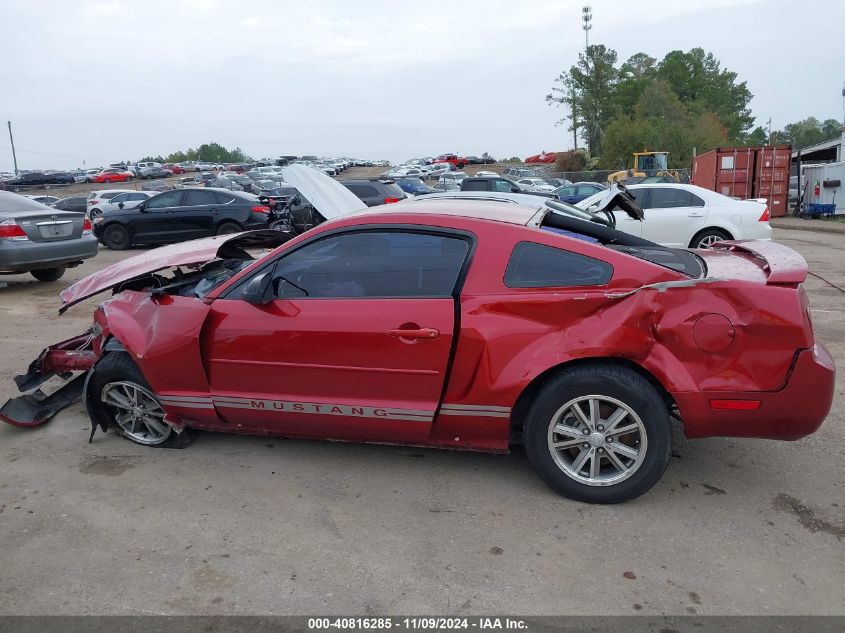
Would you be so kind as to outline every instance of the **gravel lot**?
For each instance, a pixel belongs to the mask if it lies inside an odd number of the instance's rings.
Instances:
[[[535,476],[522,450],[500,456],[368,445],[353,445],[204,434],[187,451],[145,449],[109,433],[88,444],[89,421],[81,405],[73,405],[40,429],[0,428],[0,614],[325,614],[329,613],[708,614],[845,614],[845,547],[845,426],[843,380],[839,377],[833,411],[817,435],[792,443],[757,440],[715,439],[679,443],[664,479],[646,496],[621,506],[590,506],[558,497]],[[100,255],[53,284],[40,284],[28,276],[3,277],[9,286],[0,290],[1,343],[0,399],[14,394],[13,379],[46,345],[81,332],[90,322],[94,302],[88,302],[57,318],[60,287],[127,255],[101,250]],[[774,238],[802,252],[814,272],[845,289],[844,236],[776,229]],[[817,336],[830,347],[841,369],[845,367],[845,293],[812,276],[807,281]]]

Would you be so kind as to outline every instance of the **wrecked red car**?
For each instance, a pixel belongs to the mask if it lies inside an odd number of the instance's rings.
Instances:
[[[155,249],[113,265],[63,291],[63,309],[103,291],[115,293],[96,309],[93,326],[83,335],[47,348],[17,383],[28,394],[5,403],[0,415],[7,423],[36,426],[82,395],[95,430],[112,428],[134,443],[163,447],[186,447],[198,431],[388,443],[499,452],[521,442],[541,478],[562,494],[587,502],[616,503],[641,495],[659,480],[670,458],[673,419],[689,437],[724,436],[797,439],[817,430],[831,406],[835,370],[830,355],[814,337],[803,281],[808,273],[805,261],[791,249],[771,242],[722,242],[702,251],[665,248],[592,221],[560,214],[551,206],[454,199],[409,202],[337,218],[291,239],[274,230],[224,236]],[[37,388],[52,375],[77,376],[49,397]],[[248,250],[275,245],[276,249],[254,260]]]

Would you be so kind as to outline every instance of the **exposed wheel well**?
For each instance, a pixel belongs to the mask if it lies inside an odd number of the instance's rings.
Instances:
[[[627,359],[615,357],[592,357],[573,360],[551,367],[534,378],[522,392],[512,410],[511,420],[510,443],[517,444],[522,443],[522,432],[523,422],[532,402],[542,387],[549,378],[569,368],[595,364],[612,365],[626,368],[639,374],[654,386],[664,401],[668,409],[673,409],[676,405],[673,398],[656,377],[641,366]]]

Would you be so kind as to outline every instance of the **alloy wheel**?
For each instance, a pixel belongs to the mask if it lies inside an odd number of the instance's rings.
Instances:
[[[136,383],[125,381],[107,383],[103,388],[101,394],[101,402],[115,410],[113,417],[114,421],[128,438],[140,444],[149,445],[156,445],[165,442],[172,432],[172,428],[164,422],[164,412],[158,400],[154,394]]]
[[[557,410],[550,423],[547,437],[549,450],[557,466],[569,477],[580,483],[592,486],[605,486],[617,484],[633,475],[643,463],[647,449],[647,435],[642,421],[632,408],[623,402],[612,397],[600,395],[589,395],[572,399]]]
[[[714,244],[718,242],[724,241],[724,238],[718,235],[714,234],[710,234],[705,236],[700,239],[698,244],[698,248],[708,248]]]

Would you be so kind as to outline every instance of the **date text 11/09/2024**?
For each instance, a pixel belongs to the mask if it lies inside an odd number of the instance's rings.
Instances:
[[[525,630],[529,627],[523,619],[503,617],[478,617],[473,618],[457,617],[405,617],[401,618],[383,617],[348,617],[326,618],[308,618],[308,630],[325,630],[332,629],[355,630],[369,629],[374,630],[404,629],[413,630],[469,630],[473,629],[484,630]]]

